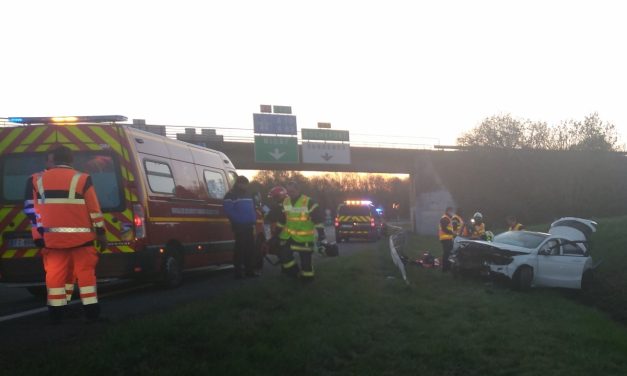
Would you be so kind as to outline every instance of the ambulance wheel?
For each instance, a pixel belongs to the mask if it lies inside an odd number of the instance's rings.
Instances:
[[[27,291],[32,295],[39,298],[42,298],[47,296],[47,290],[46,286],[29,286],[31,287],[26,287]]]
[[[168,249],[165,254],[162,267],[162,271],[161,276],[160,285],[165,288],[173,288],[178,286],[181,284],[183,276],[182,269],[182,260],[181,253],[177,251]]]

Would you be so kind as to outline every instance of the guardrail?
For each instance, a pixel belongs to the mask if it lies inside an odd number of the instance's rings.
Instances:
[[[392,260],[399,270],[405,283],[409,286],[409,280],[407,279],[407,275],[404,261],[406,258],[404,255],[404,250],[407,244],[407,231],[401,227],[389,225],[388,224],[387,229],[389,236],[389,243],[390,253]]]

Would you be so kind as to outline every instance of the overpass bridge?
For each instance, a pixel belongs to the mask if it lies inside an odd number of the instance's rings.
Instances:
[[[229,156],[237,168],[251,170],[279,170],[345,172],[400,173],[410,175],[410,209],[412,228],[419,234],[436,234],[438,221],[446,206],[462,207],[466,218],[476,211],[482,211],[490,229],[504,228],[504,216],[514,214],[525,223],[545,223],[561,216],[590,217],[624,215],[627,211],[627,166],[624,153],[506,149],[460,150],[455,151],[437,150],[436,143],[430,145],[406,143],[412,138],[385,146],[377,140],[368,145],[350,141],[351,164],[261,163],[255,161],[251,130],[247,130],[247,136],[239,138],[216,135],[216,130],[204,130],[198,136],[195,129],[186,129],[186,136],[179,133],[171,135],[163,125],[163,134],[181,140],[196,143],[197,138],[204,139],[203,146],[222,151]],[[302,146],[298,145],[299,151],[302,156]]]

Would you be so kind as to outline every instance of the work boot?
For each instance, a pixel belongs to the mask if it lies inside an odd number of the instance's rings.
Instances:
[[[53,325],[57,325],[61,323],[63,320],[67,306],[48,306],[49,318],[49,323]]]
[[[86,320],[91,320],[98,319],[100,315],[100,307],[99,303],[97,303],[93,304],[83,305],[83,309],[85,316]]]
[[[287,276],[291,278],[296,279],[298,276],[300,271],[298,265],[295,265],[291,267],[286,269],[284,268],[282,268],[282,273]]]
[[[88,324],[103,323],[107,323],[111,321],[107,318],[100,315],[101,311],[99,303],[95,303],[97,304],[84,305],[83,308],[85,315],[84,319],[84,323]]]

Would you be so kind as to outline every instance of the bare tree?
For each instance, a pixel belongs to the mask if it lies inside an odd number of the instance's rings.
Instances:
[[[563,121],[556,126],[552,127],[545,122],[533,122],[529,120],[514,119],[510,114],[493,116],[485,119],[480,125],[462,135],[457,141],[460,146],[488,147],[510,149],[526,148],[533,149],[572,150],[615,151],[623,148],[619,143],[618,134],[614,124],[602,121],[596,112],[585,117],[583,121],[571,120]]]

